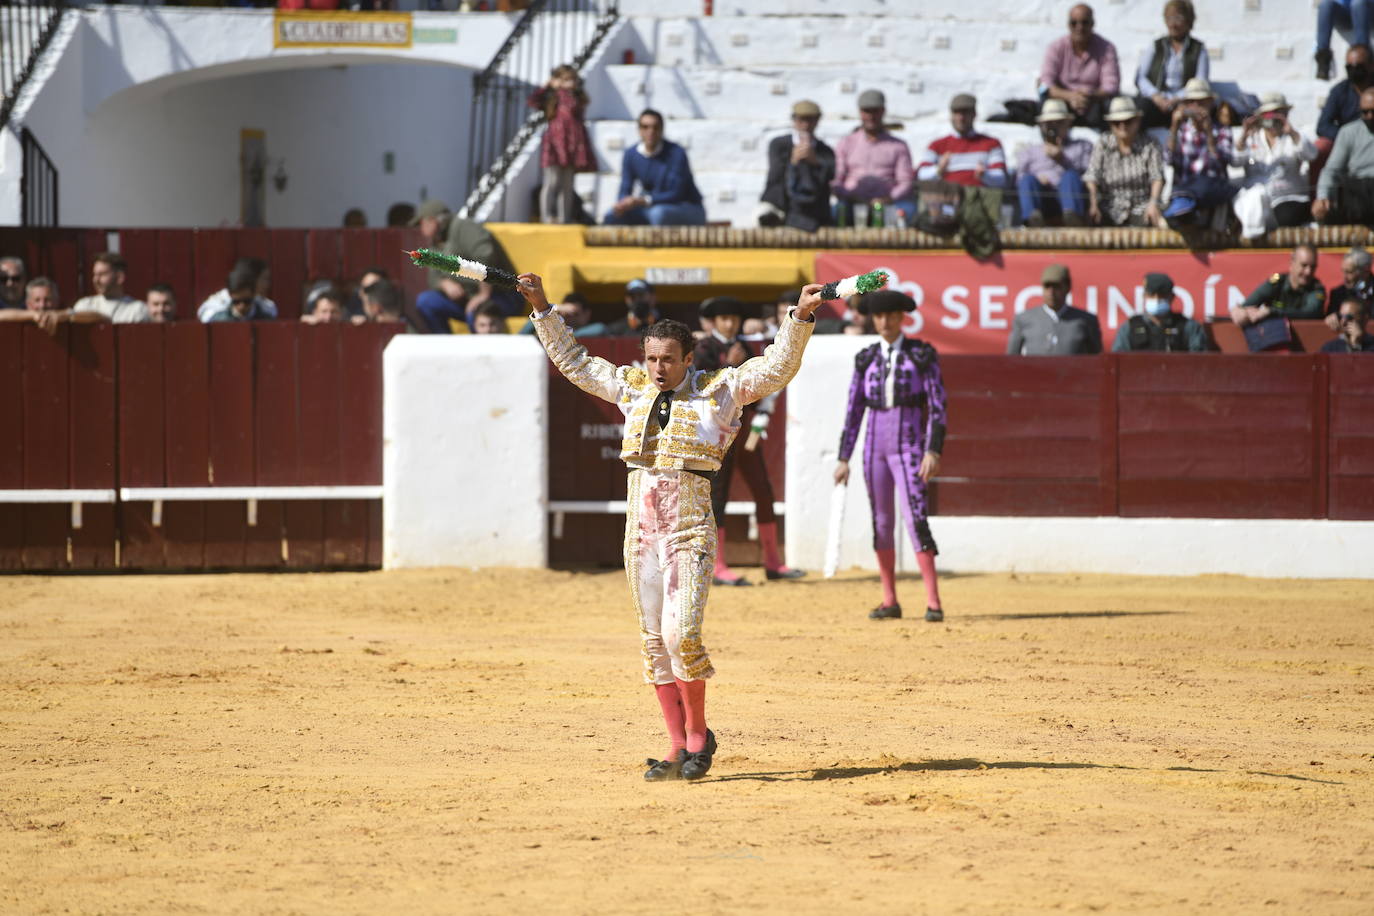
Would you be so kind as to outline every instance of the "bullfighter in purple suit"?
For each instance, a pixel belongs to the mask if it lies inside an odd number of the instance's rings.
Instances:
[[[897,502],[901,506],[927,593],[927,622],[943,621],[934,562],[937,549],[927,521],[926,482],[938,472],[946,427],[946,398],[936,351],[929,343],[902,335],[903,315],[917,308],[911,297],[894,290],[881,290],[864,295],[860,310],[872,316],[881,341],[857,353],[835,473],[836,483],[848,482],[849,462],[865,412],[870,411],[864,454],[864,473],[873,514],[874,542],[883,590],[883,602],[868,615],[874,619],[901,618],[902,612],[896,596],[894,530]]]

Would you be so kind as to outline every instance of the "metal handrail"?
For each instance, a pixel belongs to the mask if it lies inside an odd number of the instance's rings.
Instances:
[[[473,217],[489,198],[504,185],[511,167],[532,135],[544,123],[544,112],[527,109],[528,95],[544,83],[553,66],[568,63],[580,73],[618,18],[618,0],[534,0],[486,68],[474,76],[469,135],[469,193],[459,215]],[[555,25],[549,14],[568,14],[589,13],[596,17],[577,17]]]
[[[7,3],[0,5],[0,129],[8,124],[19,94],[32,74],[38,60],[51,41],[69,5],[65,0],[51,0],[45,4],[23,5]]]

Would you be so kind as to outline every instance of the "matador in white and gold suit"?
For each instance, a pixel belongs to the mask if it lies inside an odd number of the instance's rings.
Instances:
[[[581,390],[617,405],[625,417],[621,457],[628,467],[624,564],[640,626],[645,680],[655,687],[669,732],[671,751],[665,760],[651,760],[644,777],[651,781],[705,776],[716,748],[715,735],[705,726],[705,680],[715,673],[702,639],[703,612],[712,580],[717,530],[711,503],[711,482],[740,427],[742,408],[784,388],[797,372],[815,322],[810,314],[819,303],[819,285],[809,287],[764,354],[735,367],[700,372],[691,368],[693,340],[690,330],[678,321],[662,321],[650,326],[643,340],[645,366],[618,366],[589,354],[547,302],[538,277],[527,273],[521,277],[523,293],[534,309],[533,326],[555,367]]]

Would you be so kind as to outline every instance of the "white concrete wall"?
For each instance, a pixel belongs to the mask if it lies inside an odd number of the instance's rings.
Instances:
[[[384,353],[383,483],[384,487],[384,567],[393,568],[440,566],[543,567],[547,562],[547,359],[537,340],[529,336],[439,337],[403,335],[393,339]]]

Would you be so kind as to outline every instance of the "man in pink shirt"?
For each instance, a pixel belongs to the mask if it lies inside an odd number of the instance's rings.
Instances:
[[[1094,33],[1093,9],[1085,4],[1073,6],[1069,14],[1069,34],[1053,41],[1046,50],[1038,86],[1042,102],[1045,98],[1062,99],[1076,114],[1075,124],[1105,130],[1107,126],[1103,117],[1107,104],[1120,90],[1120,77],[1117,52],[1112,43]]]
[[[870,205],[877,203],[900,210],[905,216],[908,225],[914,224],[915,204],[910,198],[914,174],[910,152],[905,142],[888,133],[884,126],[885,98],[880,91],[869,89],[860,94],[858,101],[862,126],[841,140],[835,150],[835,176],[831,188],[837,200],[836,223],[842,225],[854,225],[853,207],[857,202]]]

